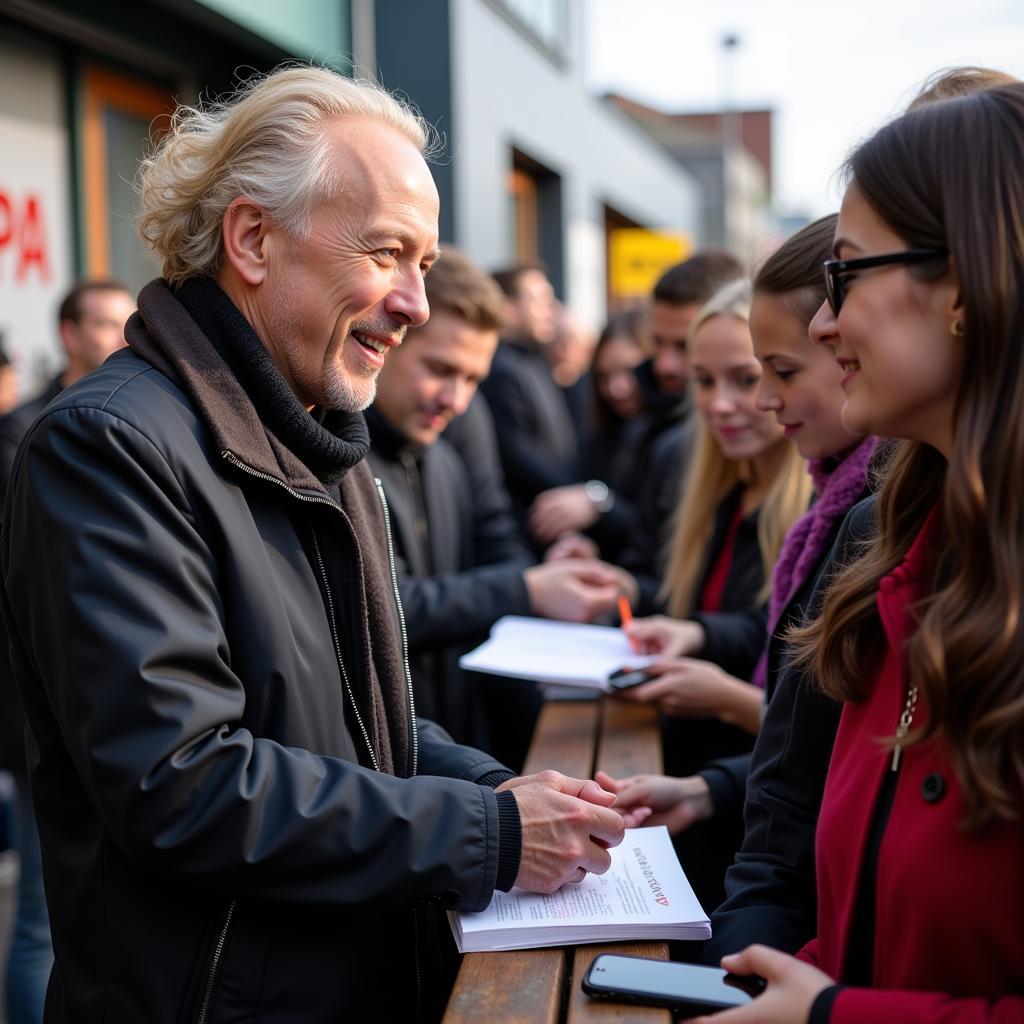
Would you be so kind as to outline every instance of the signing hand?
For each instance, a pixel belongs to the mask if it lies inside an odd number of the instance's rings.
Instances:
[[[819,993],[835,983],[828,975],[816,968],[796,958],[763,945],[752,945],[738,954],[724,957],[720,963],[723,968],[735,974],[761,976],[768,983],[765,992],[746,1006],[695,1019],[691,1024],[804,1024],[807,1020],[812,1006]]]
[[[589,622],[612,611],[621,592],[629,593],[627,586],[633,580],[622,569],[596,560],[571,559],[557,562],[546,562],[525,570],[523,576],[533,613],[540,616],[571,622]]]
[[[603,789],[617,794],[614,808],[622,815],[626,828],[665,825],[673,835],[681,832],[697,821],[712,817],[713,803],[708,785],[701,776],[678,778],[660,775],[645,774],[616,779],[598,770],[595,780]]]
[[[657,655],[668,658],[697,654],[704,647],[705,635],[703,627],[695,621],[681,620],[659,615],[636,619],[627,630],[638,654]]]

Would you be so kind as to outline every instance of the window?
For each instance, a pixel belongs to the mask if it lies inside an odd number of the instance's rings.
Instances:
[[[494,5],[500,9],[514,22],[524,29],[526,33],[557,57],[565,56],[568,46],[568,0],[490,0]]]
[[[134,221],[136,205],[132,185],[139,162],[151,140],[155,140],[174,105],[172,95],[158,87],[99,68],[88,68],[84,76],[81,158],[85,269],[89,276],[116,276],[136,291],[160,272],[136,232]]]

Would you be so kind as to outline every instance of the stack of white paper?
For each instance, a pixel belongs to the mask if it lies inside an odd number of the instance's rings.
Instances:
[[[656,659],[649,656],[639,656],[633,653],[626,635],[621,629],[613,627],[565,623],[530,617],[506,616],[496,622],[487,641],[459,659],[460,666],[467,670],[541,682],[608,690],[607,679],[612,672],[624,666],[643,668]]]
[[[514,888],[508,894],[496,892],[489,908],[477,914],[449,912],[450,923],[460,952],[478,952],[631,940],[708,939],[711,935],[710,922],[698,902],[675,855],[666,827],[655,827],[627,830],[622,844],[611,850],[612,865],[605,875],[588,875],[581,884],[567,884],[549,897]]]

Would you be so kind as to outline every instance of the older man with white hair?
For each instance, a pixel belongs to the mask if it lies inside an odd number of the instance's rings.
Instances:
[[[163,278],[145,287],[125,333],[130,347],[61,395],[32,427],[15,462],[0,553],[14,668],[29,720],[29,766],[38,814],[56,960],[47,996],[46,1021],[104,1022],[413,1020],[438,1013],[428,917],[442,907],[477,911],[513,883],[546,892],[610,864],[606,847],[621,840],[622,822],[597,784],[548,773],[523,779],[415,716],[383,496],[363,461],[369,443],[363,415],[389,351],[429,315],[422,280],[437,256],[438,197],[423,156],[428,136],[421,121],[383,91],[316,68],[290,68],[248,85],[228,104],[179,111],[166,138],[140,171],[141,231],[162,263]]]

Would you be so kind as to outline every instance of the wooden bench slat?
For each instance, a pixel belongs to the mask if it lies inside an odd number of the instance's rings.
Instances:
[[[566,957],[562,948],[496,953],[473,953],[465,956],[443,1020],[447,1024],[558,1024],[562,991],[565,985]]]
[[[602,701],[600,742],[594,766],[614,776],[622,777],[640,773],[661,773],[663,768],[660,727],[657,710],[651,705],[635,704],[607,697]]]
[[[524,767],[524,776],[548,769],[552,769],[576,778],[590,779],[594,761],[600,704],[596,701],[550,701],[543,704]]]
[[[600,953],[634,955],[663,960],[668,960],[668,944],[664,942],[633,942],[602,945],[592,945],[576,947],[574,954],[572,980],[572,993],[568,1011],[567,1024],[670,1024],[671,1014],[669,1010],[601,1001],[589,998],[582,990],[581,982],[593,959]]]

